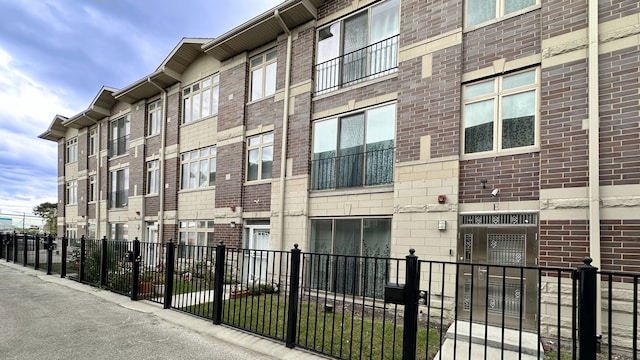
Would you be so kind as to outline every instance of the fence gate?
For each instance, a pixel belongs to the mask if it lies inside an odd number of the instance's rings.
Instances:
[[[460,318],[482,323],[486,321],[490,324],[518,328],[522,319],[522,327],[534,329],[538,318],[537,300],[538,294],[538,277],[536,271],[518,268],[524,266],[537,266],[538,248],[537,244],[538,226],[538,213],[485,213],[483,214],[462,214],[460,220],[460,229],[458,241],[458,260],[460,264],[458,276],[458,294],[457,313]]]

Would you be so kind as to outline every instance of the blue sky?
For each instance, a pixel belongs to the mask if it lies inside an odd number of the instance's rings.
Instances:
[[[87,108],[102,86],[121,88],[154,71],[183,37],[214,38],[279,4],[281,0],[66,0],[0,0],[0,213],[30,213],[33,207],[45,201],[57,202],[57,144],[36,137],[47,129],[56,114],[70,117]]]

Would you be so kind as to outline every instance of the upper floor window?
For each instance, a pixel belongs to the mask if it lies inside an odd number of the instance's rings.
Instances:
[[[162,122],[161,117],[162,119],[162,111],[160,99],[147,105],[148,121],[148,125],[147,123],[148,128],[147,133],[148,136],[159,134],[161,130]]]
[[[96,155],[98,151],[98,139],[97,132],[98,134],[97,128],[93,128],[89,130],[89,156]]]
[[[198,120],[218,113],[219,91],[219,76],[218,74],[210,76],[183,89],[183,124]]]
[[[109,174],[109,196],[108,200],[109,208],[122,208],[127,206],[128,202],[129,178],[129,170],[130,169],[126,168],[115,171],[111,171]]]
[[[396,105],[392,104],[341,117],[315,122],[313,128],[312,190],[316,190],[373,185],[390,184],[393,180],[393,160]]]
[[[147,162],[147,194],[158,194],[160,185],[160,160],[154,160]]]
[[[128,114],[110,122],[110,135],[109,152],[109,156],[116,156],[124,154],[129,151],[129,147],[130,125],[129,115]]]
[[[77,199],[78,201],[77,194],[77,180],[71,180],[73,181],[68,181],[66,184],[66,204],[68,205],[72,205],[77,204]]]
[[[272,132],[250,137],[247,140],[247,154],[248,160],[247,181],[266,179],[272,178],[273,154],[273,145],[274,135]]]
[[[73,138],[66,142],[66,162],[69,163],[76,162],[77,160],[78,148],[78,143],[77,138]]]
[[[501,0],[465,0],[466,20],[466,26],[471,26],[486,22],[493,19],[501,17],[536,4],[538,0],[511,0],[507,1]]]
[[[397,68],[398,60],[399,8],[400,0],[388,0],[359,12],[341,21],[319,28],[315,72],[315,92],[319,93],[334,90],[342,86],[350,85],[366,79],[384,75]]]
[[[464,104],[463,113],[464,133],[463,138],[464,154],[489,153],[518,148],[530,147],[537,144],[536,128],[539,120],[538,114],[538,70],[529,70],[519,73],[496,77],[490,80],[466,85],[463,88]]]
[[[251,101],[275,94],[276,84],[277,54],[277,50],[274,50],[269,52],[259,55],[250,59],[251,83]]]
[[[98,189],[97,188],[96,175],[90,175],[89,178],[88,200],[88,202],[93,202],[97,200],[97,193]]]
[[[181,154],[181,172],[182,176],[181,183],[181,189],[190,189],[214,186],[216,177],[216,159],[217,151],[215,146],[213,147],[196,150]]]

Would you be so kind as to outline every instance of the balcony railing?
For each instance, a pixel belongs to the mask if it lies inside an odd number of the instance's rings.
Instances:
[[[335,90],[341,87],[351,85],[364,80],[379,77],[387,74],[397,69],[398,61],[398,41],[399,35],[391,37],[358,50],[348,53],[336,58],[320,63],[315,66],[315,93],[320,94]]]
[[[128,204],[128,189],[124,189],[126,190],[113,191],[109,193],[108,194],[108,200],[109,208],[123,208],[127,206]]]
[[[109,157],[117,156],[125,154],[129,149],[129,135],[126,135],[109,141],[108,154]]]
[[[321,190],[354,187],[368,186],[390,184],[393,182],[393,168],[394,148],[382,149],[330,157],[324,157],[320,154],[318,158],[312,160],[312,190]]]

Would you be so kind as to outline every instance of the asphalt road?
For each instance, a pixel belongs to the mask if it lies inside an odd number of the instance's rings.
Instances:
[[[141,311],[123,306],[106,298],[113,295],[95,296],[98,290],[82,291],[40,278],[42,273],[23,271],[14,267],[1,265],[0,270],[0,359],[7,359],[217,359],[273,359],[277,358],[246,349],[212,336],[205,331],[185,327],[162,318],[154,311]],[[177,313],[171,310],[159,310],[164,312]],[[123,301],[127,301],[126,297],[121,297]],[[211,329],[215,326],[207,324]]]

